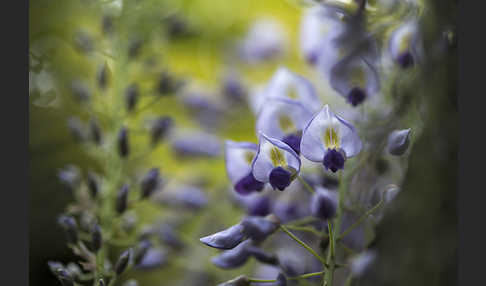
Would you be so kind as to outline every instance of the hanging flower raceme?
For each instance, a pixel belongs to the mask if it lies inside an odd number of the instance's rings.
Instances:
[[[256,113],[258,114],[269,99],[278,98],[284,98],[299,102],[312,112],[316,112],[321,105],[321,103],[313,86],[308,80],[303,77],[292,72],[288,68],[280,67],[273,75],[265,89],[257,95],[265,98],[256,100],[255,98],[256,108]]]
[[[302,21],[301,46],[305,55],[308,50],[318,53],[314,55],[318,68],[322,71],[325,76],[328,76],[331,69],[335,64],[356,50],[360,50],[363,53],[367,53],[371,56],[377,56],[377,52],[374,37],[366,30],[366,19],[362,3],[340,3],[341,1],[327,2],[324,4],[311,8]],[[304,28],[309,30],[304,32]]]
[[[421,53],[421,43],[417,23],[410,21],[401,26],[394,31],[391,35],[389,45],[389,51],[394,62],[395,62],[403,68],[408,68],[414,65],[420,57]]]
[[[303,132],[301,144],[301,152],[304,157],[313,162],[321,162],[327,170],[334,172],[344,168],[344,164],[346,159],[357,155],[360,151],[362,147],[362,143],[353,126],[349,123],[331,111],[328,105],[325,105],[323,109],[313,117]]]
[[[256,144],[247,142],[235,142],[227,139],[225,146],[225,157],[227,174],[233,185],[236,192],[242,195],[247,195],[255,191],[260,191],[264,188],[264,183],[256,179],[255,178],[252,172],[252,163],[258,150],[258,146]]]
[[[331,70],[330,79],[331,86],[353,106],[357,106],[365,101],[369,97],[377,93],[380,88],[380,82],[378,73],[374,64],[369,59],[357,52],[346,57],[335,65]]]
[[[312,117],[312,112],[301,103],[297,101],[284,98],[274,98],[268,100],[266,105],[262,109],[258,116],[256,126],[256,130],[265,134],[273,138],[279,139],[288,145],[298,154],[300,154],[300,144],[302,133],[302,131]]]
[[[269,137],[260,131],[260,135],[258,152],[253,162],[252,172],[256,180],[263,182],[269,182],[274,189],[276,188],[282,191],[296,178],[300,170],[301,162],[298,154],[287,144],[277,139]]]

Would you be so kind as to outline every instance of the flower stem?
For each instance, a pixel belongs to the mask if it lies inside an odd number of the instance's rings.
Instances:
[[[312,233],[322,238],[324,238],[328,237],[328,234],[325,233],[317,230],[311,227],[307,226],[302,226],[286,225],[287,228],[291,230],[302,231],[304,231]]]
[[[338,241],[345,237],[350,232],[355,228],[361,224],[364,220],[381,206],[383,202],[383,199],[382,199],[372,208],[366,212],[352,225],[341,234],[337,239]]]
[[[313,188],[299,175],[297,177],[299,181],[310,193],[314,193],[315,192]]]
[[[327,265],[326,260],[315,252],[313,249],[304,242],[302,241],[289,231],[286,226],[282,225],[279,227],[290,237],[305,248],[305,249],[319,260],[325,265]]]
[[[289,280],[295,280],[308,278],[312,277],[319,276],[323,275],[325,273],[324,269],[323,271],[308,273],[297,276],[286,278]],[[251,282],[258,283],[270,283],[277,282],[276,279],[265,279],[253,278],[249,278],[247,279]]]

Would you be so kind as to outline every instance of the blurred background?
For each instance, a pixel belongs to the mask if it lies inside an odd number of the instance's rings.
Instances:
[[[352,119],[360,118],[360,111],[350,109],[315,69],[308,65],[299,51],[299,33],[301,17],[312,1],[284,0],[255,0],[239,1],[217,0],[135,0],[131,1],[59,0],[30,0],[29,11],[29,152],[30,156],[29,193],[29,265],[30,285],[58,285],[58,281],[46,265],[48,261],[74,262],[76,258],[67,246],[63,232],[55,221],[75,199],[74,193],[59,180],[59,172],[68,165],[77,165],[83,177],[90,171],[104,173],[103,150],[86,141],[92,140],[92,121],[97,122],[102,130],[112,130],[102,140],[109,141],[116,126],[125,125],[129,128],[131,158],[123,174],[137,178],[153,167],[160,167],[165,189],[176,190],[186,186],[198,187],[203,197],[189,211],[167,208],[162,197],[156,204],[143,204],[133,212],[136,228],[129,236],[133,238],[153,223],[182,220],[180,228],[183,242],[191,245],[177,255],[173,264],[149,270],[130,270],[125,277],[136,278],[140,285],[214,285],[256,268],[254,260],[238,270],[222,271],[210,264],[210,257],[217,252],[198,242],[200,237],[237,223],[246,210],[236,205],[225,169],[223,151],[224,139],[257,142],[251,99],[280,67],[284,66],[310,80],[315,86],[321,99]],[[400,98],[403,109],[391,114],[410,124],[420,124],[408,161],[392,161],[390,165],[407,163],[409,168],[399,168],[404,181],[396,206],[377,227],[375,246],[381,255],[376,267],[363,278],[363,285],[454,285],[456,277],[456,212],[455,195],[457,158],[456,47],[451,43],[437,59],[430,60],[417,75],[407,78],[392,99]],[[426,49],[430,52],[442,36],[442,30],[455,24],[455,1],[423,1],[428,13],[422,22]],[[161,116],[169,116],[174,124],[170,135],[154,147],[151,143],[151,124]],[[277,44],[281,49],[255,59],[248,50],[262,28],[268,42]],[[127,89],[132,83],[137,85],[139,110],[129,116],[125,111]]]

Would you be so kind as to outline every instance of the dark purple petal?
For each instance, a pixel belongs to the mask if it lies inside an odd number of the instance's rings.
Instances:
[[[330,170],[329,169],[333,172],[337,172],[339,169],[343,169],[344,167],[345,158],[342,153],[338,151],[335,149],[331,149],[326,152],[326,153],[323,160],[323,165],[325,166],[326,170]]]
[[[224,251],[220,255],[213,258],[212,261],[213,264],[223,269],[232,269],[237,268],[245,264],[250,257],[251,256],[246,247],[251,244],[251,240],[247,240],[236,247],[230,250]]]
[[[243,231],[245,235],[251,238],[256,241],[261,241],[276,231],[279,227],[280,223],[276,216],[272,215],[266,217],[256,217],[258,216],[245,217],[240,223],[243,227]]]
[[[274,189],[276,188],[282,191],[291,184],[291,173],[283,168],[281,167],[275,167],[271,172],[269,176],[269,181],[271,185]]]
[[[337,205],[335,200],[332,196],[328,191],[318,191],[313,194],[311,202],[311,212],[313,216],[322,219],[326,220],[332,218],[336,213]]]
[[[301,138],[302,138],[301,134],[297,134],[293,133],[295,134],[290,134],[286,136],[281,140],[288,145],[298,154],[300,154],[300,148]]]
[[[356,87],[355,87],[351,89],[351,90],[348,94],[347,98],[347,102],[349,102],[352,106],[356,106],[362,103],[366,98],[366,91],[360,88]]]
[[[264,188],[264,183],[257,180],[255,178],[252,172],[250,172],[250,173],[238,181],[238,182],[234,187],[237,192],[241,195],[246,195],[251,193],[254,191],[260,191]]]
[[[250,216],[265,216],[269,214],[271,210],[271,203],[270,198],[269,198],[265,196],[260,196],[262,197],[255,198],[251,200],[248,204],[247,211]]]

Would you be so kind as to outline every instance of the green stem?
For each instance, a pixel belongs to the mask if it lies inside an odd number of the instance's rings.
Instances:
[[[313,249],[304,242],[302,241],[289,231],[286,226],[282,225],[279,227],[290,237],[305,248],[305,249],[319,260],[325,265],[327,265],[326,260],[315,252]]]
[[[289,280],[295,280],[308,278],[312,277],[319,276],[323,275],[325,273],[324,269],[323,271],[316,272],[303,274],[298,276],[290,277],[286,278]],[[258,283],[270,283],[277,282],[276,279],[264,279],[252,278],[247,279],[251,282]]]
[[[329,243],[330,243],[328,255],[329,267],[327,274],[325,277],[324,281],[324,285],[328,286],[332,286],[333,284],[334,277],[335,263],[335,233],[330,220],[328,220],[329,238]]]
[[[311,227],[307,226],[302,226],[286,225],[287,228],[293,230],[300,231],[304,231],[312,233],[322,238],[324,238],[328,237],[328,234],[325,233],[317,230]]]
[[[337,239],[338,241],[345,237],[350,232],[355,228],[361,224],[364,220],[381,206],[383,202],[383,199],[382,199],[372,208],[366,212],[352,225],[341,234]]]
[[[314,193],[315,192],[313,188],[299,175],[298,174],[297,178],[302,185],[311,193]]]

